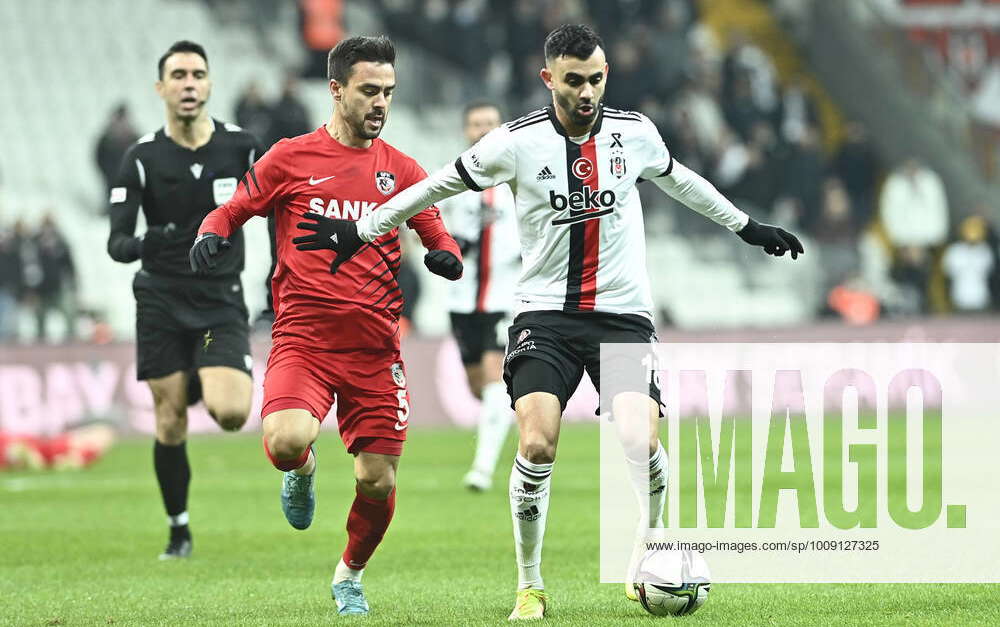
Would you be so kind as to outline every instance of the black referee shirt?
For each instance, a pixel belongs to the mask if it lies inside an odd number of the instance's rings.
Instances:
[[[139,258],[140,245],[135,233],[138,212],[141,206],[148,226],[175,225],[170,242],[152,258],[142,257],[142,269],[154,274],[178,277],[193,277],[187,256],[200,224],[207,214],[230,199],[248,168],[261,154],[260,145],[254,137],[237,126],[213,119],[214,131],[208,143],[195,150],[182,147],[166,135],[164,128],[142,137],[126,152],[110,195],[110,215],[111,225],[107,251],[115,261],[130,262]],[[244,267],[244,240],[241,230],[229,237],[233,248],[219,257],[213,279],[237,277]]]

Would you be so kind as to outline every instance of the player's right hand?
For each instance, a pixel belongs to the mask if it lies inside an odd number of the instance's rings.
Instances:
[[[330,266],[330,274],[335,274],[341,265],[358,253],[365,243],[358,235],[357,225],[354,221],[328,218],[320,214],[309,212],[301,217],[309,222],[299,222],[296,227],[313,233],[293,238],[292,242],[299,251],[333,250],[337,254]]]
[[[149,227],[141,238],[140,255],[143,259],[149,259],[153,258],[174,239],[176,232],[176,228],[175,224],[171,222],[164,226],[157,225]]]
[[[226,249],[231,247],[230,241],[214,233],[206,232],[198,236],[189,252],[189,260],[193,272],[200,275],[208,275],[216,266],[214,258]]]

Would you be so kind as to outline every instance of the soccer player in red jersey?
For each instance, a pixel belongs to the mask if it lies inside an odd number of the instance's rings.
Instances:
[[[311,525],[315,502],[313,483],[316,459],[312,446],[336,395],[338,427],[347,451],[355,456],[356,496],[347,519],[348,543],[333,578],[332,590],[340,614],[367,614],[369,609],[360,584],[363,569],[382,538],[393,515],[397,466],[407,431],[410,406],[398,335],[403,296],[396,279],[401,259],[399,236],[394,229],[348,260],[336,258],[326,228],[331,219],[359,219],[402,190],[427,176],[417,162],[377,138],[385,125],[395,85],[395,49],[386,37],[355,37],[342,41],[329,53],[328,68],[334,111],[328,124],[312,133],[278,142],[248,171],[232,200],[213,211],[204,220],[190,255],[193,269],[210,274],[231,233],[252,216],[266,216],[273,208],[277,223],[277,263],[272,282],[275,318],[264,386],[263,426],[265,451],[274,465],[285,472],[280,496],[288,523],[301,530]],[[463,274],[459,247],[446,230],[437,209],[431,206],[407,221],[429,250],[424,263],[433,272],[454,281]]]

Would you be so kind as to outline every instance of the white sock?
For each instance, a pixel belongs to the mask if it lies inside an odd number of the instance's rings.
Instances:
[[[637,463],[627,458],[634,491],[640,504],[640,511],[647,521],[649,528],[663,528],[663,513],[665,502],[668,471],[668,455],[659,441],[657,451],[648,459],[648,475],[646,472],[647,466],[641,462]]]
[[[553,464],[533,464],[517,453],[510,477],[509,492],[514,534],[515,548],[518,570],[518,588],[545,589],[540,571],[541,556],[549,499],[549,488]]]
[[[175,516],[168,516],[168,522],[169,526],[173,527],[177,527],[184,526],[189,524],[189,516],[187,511],[185,511]]]
[[[478,421],[476,450],[472,468],[488,476],[492,476],[512,422],[513,413],[510,407],[505,382],[493,382],[483,386],[481,410]]]
[[[340,559],[335,569],[333,580],[333,584],[335,584],[348,580],[360,582],[364,571],[364,569],[352,569],[346,565],[342,559]]]
[[[302,466],[293,470],[294,473],[298,475],[311,475],[315,471],[316,463],[314,454],[310,446],[310,451],[306,461]]]

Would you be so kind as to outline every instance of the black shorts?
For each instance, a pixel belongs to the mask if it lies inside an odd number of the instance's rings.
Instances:
[[[483,353],[488,351],[504,352],[503,331],[499,328],[508,314],[501,312],[489,312],[459,313],[451,312],[451,319],[452,332],[459,348],[463,364],[467,365],[478,363],[482,358]]]
[[[141,270],[132,282],[136,302],[137,380],[143,380],[162,377],[177,372],[212,366],[227,366],[249,373],[251,369],[248,316],[240,279],[189,279],[159,276]]]
[[[542,391],[557,395],[563,409],[578,386],[585,371],[600,394],[601,388],[601,343],[624,343],[648,345],[657,341],[654,328],[650,320],[642,316],[633,314],[585,313],[569,313],[554,310],[526,312],[518,315],[509,330],[508,349],[504,364],[504,378],[512,403],[520,397],[532,392]],[[607,391],[611,396],[624,391],[639,391],[647,394],[660,404],[660,393],[655,377],[648,376],[641,364],[630,360],[617,366],[614,372],[606,376]],[[551,368],[542,369],[533,364],[529,368],[523,365],[534,360],[543,362]]]

